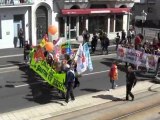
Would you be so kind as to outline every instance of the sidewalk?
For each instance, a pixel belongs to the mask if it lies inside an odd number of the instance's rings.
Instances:
[[[17,56],[18,57],[19,56],[23,56],[23,54],[24,48],[9,48],[5,49],[0,49],[0,58],[14,57]],[[96,54],[90,54],[93,55],[101,55],[102,54],[101,49],[100,42],[98,42],[97,49],[95,53]],[[111,52],[115,52],[115,47],[114,49],[115,45],[112,43],[109,47],[109,51]],[[81,42],[83,41],[78,41]]]
[[[66,106],[62,105],[64,104],[64,101],[57,100],[50,103],[44,105],[40,105],[33,107],[23,109],[9,112],[7,113],[0,114],[0,120],[40,120],[50,118],[54,119],[54,116],[62,115],[63,114],[68,113],[86,108],[91,107],[105,103],[110,102],[115,98],[123,98],[125,97],[126,87],[124,86],[120,87],[117,88],[117,89],[109,91],[103,91],[91,94],[76,97],[76,100],[73,102],[69,102]],[[146,91],[154,89],[160,87],[160,84],[155,84],[149,81],[139,81],[133,90],[133,93],[136,94]],[[136,101],[136,98],[135,99]]]

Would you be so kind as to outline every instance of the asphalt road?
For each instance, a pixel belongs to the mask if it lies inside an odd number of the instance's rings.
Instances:
[[[57,100],[63,100],[60,95],[57,94],[57,90],[53,89],[54,88],[49,88],[48,84],[43,82],[43,80],[34,74],[34,72],[26,67],[23,67],[13,66],[11,67],[5,68],[1,68],[0,71],[0,87],[1,85],[0,92],[0,113],[7,112],[14,110],[25,108],[38,105],[41,104],[45,104],[50,102],[54,102]],[[80,87],[75,89],[75,96],[80,96],[85,94],[89,94],[95,92],[97,92],[103,90],[108,89],[112,86],[111,85],[107,76],[108,74],[107,70],[109,70],[109,67],[114,59],[115,55],[111,55],[105,56],[107,55],[104,55],[100,56],[96,56],[92,57],[94,70],[92,72],[86,71],[80,79]],[[120,86],[125,84],[125,75],[123,71],[119,71],[119,79],[116,83]]]
[[[42,104],[46,104],[50,102],[55,102],[64,99],[61,99],[61,95],[54,89],[49,87],[47,83],[44,83],[44,80],[43,80],[39,77],[35,75],[33,71],[28,69],[28,68],[23,66],[23,59],[22,52],[23,50],[19,48],[16,48],[16,51],[11,52],[13,50],[12,49],[8,50],[11,51],[6,53],[2,50],[0,54],[0,99],[0,113],[8,112],[14,110],[23,109],[21,108],[26,108]],[[75,89],[74,92],[75,92],[75,96],[80,96],[85,94],[89,94],[95,92],[108,89],[111,87],[108,76],[108,71],[111,64],[116,58],[115,54],[111,54],[112,52],[110,51],[109,55],[92,56],[93,66],[94,70],[92,72],[86,71],[83,75],[79,80],[80,80],[80,87]],[[123,65],[119,65],[119,79],[116,83],[120,86],[125,85],[125,78],[124,67]],[[114,46],[112,49],[112,46],[109,50],[114,50]],[[97,51],[96,55],[97,54],[102,51]],[[13,55],[9,57],[7,55]],[[143,79],[145,79],[143,75]]]

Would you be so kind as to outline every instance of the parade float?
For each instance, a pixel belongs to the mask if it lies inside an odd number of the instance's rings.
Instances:
[[[66,93],[66,88],[65,84],[66,76],[66,72],[62,70],[63,68],[67,63],[70,59],[73,63],[76,63],[76,69],[77,73],[76,74],[77,76],[81,76],[81,74],[87,70],[87,68],[91,71],[93,70],[92,63],[89,50],[88,44],[86,42],[82,47],[82,44],[80,44],[78,50],[76,51],[71,49],[70,40],[67,40],[63,38],[58,39],[51,42],[48,39],[45,35],[40,44],[36,46],[34,46],[30,52],[30,63],[29,65],[31,69],[41,77],[45,81],[50,85],[56,88],[64,93]],[[48,31],[50,34],[54,35],[57,31],[55,26],[49,26]],[[47,62],[47,57],[49,53],[50,55],[51,53],[54,63],[53,65],[49,65]],[[69,56],[69,58],[65,57],[68,56]],[[46,53],[48,54],[44,54],[45,53]]]

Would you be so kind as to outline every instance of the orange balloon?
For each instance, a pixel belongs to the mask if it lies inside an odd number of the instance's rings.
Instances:
[[[48,31],[51,35],[55,35],[57,32],[57,27],[53,25],[51,25],[48,27]]]
[[[45,46],[46,50],[49,52],[53,51],[54,47],[54,46],[52,42],[47,42]]]

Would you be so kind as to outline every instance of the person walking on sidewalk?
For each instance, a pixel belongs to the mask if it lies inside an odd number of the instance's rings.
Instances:
[[[134,96],[131,91],[134,86],[135,86],[137,81],[134,70],[134,66],[129,66],[127,71],[126,78],[126,100],[129,100],[129,96],[132,97],[132,102],[134,100]]]
[[[21,28],[18,33],[18,37],[20,42],[20,46],[18,47],[23,48],[24,46],[24,32],[22,28]]]
[[[118,80],[118,72],[117,63],[115,60],[112,64],[111,68],[110,69],[109,74],[111,86],[112,89],[114,89],[118,86],[115,81]]]
[[[73,69],[75,69],[68,64],[66,64],[66,68],[69,69],[67,71],[66,80],[65,84],[66,84],[67,91],[65,101],[67,104],[69,101],[70,96],[71,98],[71,100],[75,100],[74,93],[73,95],[73,90],[75,79],[75,74]]]

